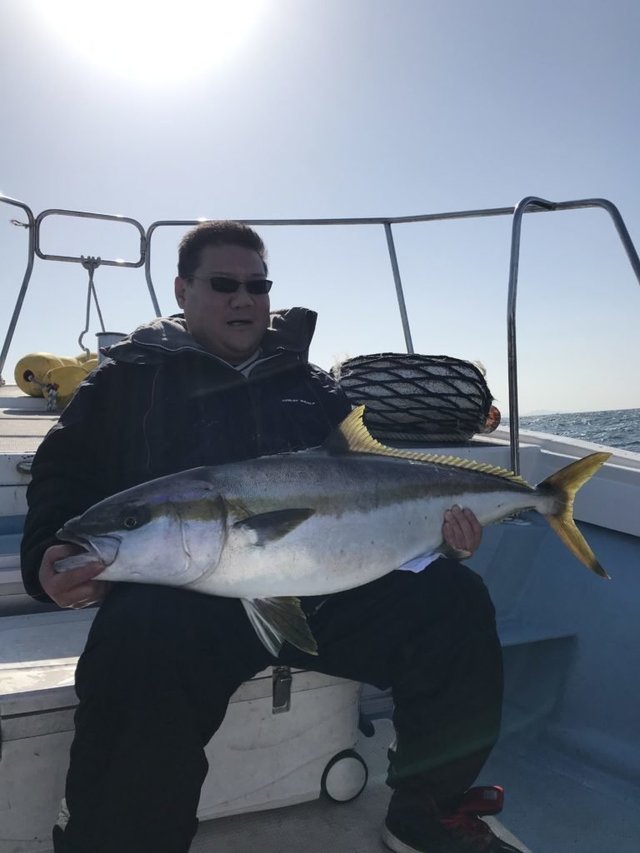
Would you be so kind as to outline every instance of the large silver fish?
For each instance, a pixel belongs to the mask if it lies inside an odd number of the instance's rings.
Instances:
[[[556,472],[535,488],[511,471],[462,459],[388,448],[376,441],[364,427],[362,406],[353,410],[322,447],[211,467],[202,467],[159,478],[109,497],[67,522],[57,534],[59,539],[78,544],[107,565],[100,579],[171,585],[213,595],[241,598],[257,634],[275,655],[285,639],[309,653],[318,651],[297,596],[328,594],[363,585],[390,572],[417,555],[444,548],[441,531],[445,511],[455,504],[471,509],[483,526],[530,508],[544,515],[571,551],[596,574],[608,577],[572,520],[574,494],[611,455],[597,452]],[[86,562],[86,553],[60,560],[55,567],[60,572]]]

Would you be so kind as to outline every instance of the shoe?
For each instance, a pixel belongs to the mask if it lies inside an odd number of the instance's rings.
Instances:
[[[414,790],[394,790],[382,834],[383,843],[395,853],[522,853],[519,849],[500,839],[482,819],[479,815],[497,814],[502,808],[503,790],[496,786],[471,788],[451,810],[444,810],[422,792]]]

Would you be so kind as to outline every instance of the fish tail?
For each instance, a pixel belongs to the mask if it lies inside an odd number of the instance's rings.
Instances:
[[[554,496],[556,498],[554,512],[544,515],[551,526],[570,551],[585,565],[600,577],[609,579],[609,576],[599,563],[588,544],[577,527],[573,518],[574,499],[577,492],[610,457],[610,453],[598,452],[572,463],[556,472],[539,484],[538,490]]]

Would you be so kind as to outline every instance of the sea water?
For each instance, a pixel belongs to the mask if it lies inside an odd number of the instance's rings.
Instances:
[[[524,416],[520,418],[520,428],[528,430],[565,436],[621,449],[640,452],[640,408],[631,409],[570,413],[561,413]]]

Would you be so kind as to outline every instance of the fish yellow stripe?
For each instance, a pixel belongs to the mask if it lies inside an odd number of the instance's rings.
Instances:
[[[522,477],[507,469],[449,455],[430,454],[421,452],[388,447],[375,439],[370,433],[363,421],[365,406],[361,405],[356,407],[333,432],[323,446],[325,450],[334,455],[350,453],[366,453],[432,464],[436,464],[488,474],[529,489],[533,489]]]

